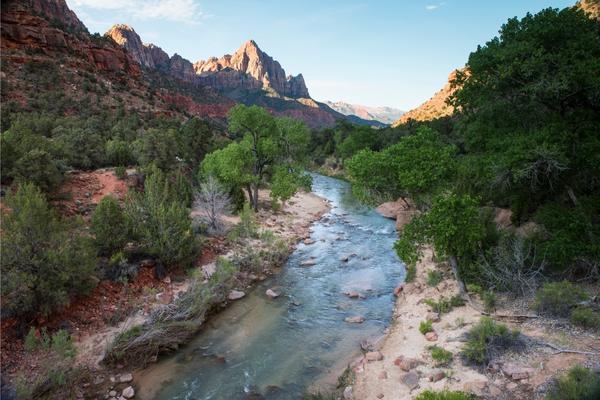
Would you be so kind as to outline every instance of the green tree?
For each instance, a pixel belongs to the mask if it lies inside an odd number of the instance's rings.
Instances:
[[[20,182],[32,182],[44,191],[49,192],[55,189],[63,179],[63,175],[59,169],[55,160],[47,151],[39,149],[33,149],[25,154],[17,160],[12,170],[12,174],[15,179]]]
[[[174,192],[173,187],[167,176],[160,170],[155,168],[146,179],[143,193],[132,193],[126,207],[126,213],[130,228],[144,250],[169,267],[177,264],[185,266],[190,264],[197,250],[196,241],[192,228],[188,209],[179,201],[178,194]]]
[[[215,146],[215,139],[218,132],[214,126],[207,121],[197,118],[192,118],[183,124],[179,130],[182,152],[182,156],[186,163],[194,170],[207,154],[214,150]]]
[[[91,221],[91,231],[94,236],[94,242],[98,250],[101,254],[110,255],[123,249],[127,241],[128,237],[127,227],[124,213],[119,204],[117,199],[110,195],[104,197],[99,203],[92,214]]]
[[[274,118],[263,108],[256,106],[237,105],[230,111],[229,120],[229,129],[239,140],[222,149],[209,154],[205,159],[202,165],[202,170],[206,176],[213,175],[222,183],[234,190],[242,188],[246,190],[253,209],[258,210],[258,192],[259,186],[275,174],[276,167],[280,165],[288,165],[290,172],[305,156],[305,152],[310,139],[310,133],[304,124],[289,118]]]
[[[145,132],[141,138],[136,141],[136,151],[138,163],[143,166],[147,166],[152,164],[165,171],[175,168],[178,164],[177,157],[180,151],[180,144],[178,138],[177,131],[172,128],[167,129],[151,128]]]
[[[10,315],[31,316],[39,313],[45,315],[69,303],[70,298],[75,295],[85,293],[93,286],[92,276],[95,268],[95,252],[90,240],[82,232],[80,222],[75,220],[60,220],[49,206],[39,189],[32,184],[28,183],[19,187],[17,192],[8,196],[6,201],[10,210],[3,218],[1,249],[2,289],[3,307]]]

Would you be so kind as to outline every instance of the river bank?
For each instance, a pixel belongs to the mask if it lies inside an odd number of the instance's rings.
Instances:
[[[145,297],[141,308],[131,314],[115,326],[109,326],[93,331],[80,333],[75,343],[77,350],[77,364],[92,371],[95,377],[93,386],[88,384],[86,392],[96,394],[118,392],[130,385],[131,379],[127,378],[124,382],[120,382],[121,376],[129,376],[130,372],[122,365],[116,365],[114,369],[105,367],[102,362],[108,349],[117,336],[133,327],[145,324],[155,308],[173,303],[189,289],[192,282],[197,274],[192,271],[183,279],[172,279],[168,276],[162,281],[166,283],[162,291]],[[298,242],[308,236],[311,223],[318,219],[329,210],[329,203],[313,193],[300,191],[288,201],[276,213],[270,208],[269,191],[261,190],[259,197],[262,208],[255,215],[260,232],[269,231],[273,232],[275,238],[283,240],[287,248],[287,254],[292,253]],[[201,275],[214,268],[216,257],[231,255],[231,245],[225,245],[222,239],[216,253],[211,247],[211,254],[200,257],[193,269]],[[236,287],[239,291],[251,289],[253,282],[264,280],[266,276],[259,274],[239,280],[244,282],[245,287]],[[225,218],[230,228],[239,223],[239,216],[230,216]],[[262,271],[267,275],[274,271]],[[132,373],[134,378],[139,372]]]
[[[481,303],[474,297],[470,303],[454,308],[448,313],[438,314],[427,304],[426,299],[450,298],[459,293],[458,285],[448,265],[434,262],[430,248],[417,266],[416,279],[410,283],[404,283],[397,288],[397,299],[392,323],[384,339],[378,348],[355,361],[351,366],[354,377],[354,385],[345,391],[345,399],[363,400],[398,399],[411,399],[425,390],[441,390],[445,389],[468,392],[487,399],[541,399],[555,377],[563,373],[575,364],[596,367],[600,366],[600,338],[596,334],[575,329],[562,321],[552,320],[534,316],[528,319],[525,304],[531,300],[500,298],[497,310],[491,317],[511,328],[519,330],[523,345],[497,356],[487,368],[478,367],[467,362],[461,355],[469,330],[480,321],[483,315]],[[431,346],[437,346],[453,353],[451,361],[441,365],[432,358]],[[427,272],[433,270],[441,272],[444,278],[435,286],[427,285]],[[431,321],[434,334],[426,336],[419,331],[420,324],[426,320]]]

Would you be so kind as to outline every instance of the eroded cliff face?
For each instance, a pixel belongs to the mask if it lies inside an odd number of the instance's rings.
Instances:
[[[443,117],[452,115],[454,111],[454,107],[446,102],[450,97],[458,88],[451,83],[456,77],[456,70],[449,75],[447,84],[431,98],[416,108],[405,113],[391,125],[394,127],[405,123],[410,120],[421,121],[428,121]]]
[[[2,49],[5,60],[10,61],[15,55],[8,50],[23,50],[27,49],[41,52],[48,56],[66,52],[77,54],[83,62],[93,64],[97,69],[114,72],[124,72],[131,75],[139,75],[139,68],[117,44],[104,40],[95,40],[91,37],[83,24],[67,6],[63,0],[34,0],[26,1],[8,0],[2,2],[1,21]]]
[[[270,89],[282,96],[294,98],[310,98],[309,94],[302,75],[294,76],[286,76],[284,70],[278,62],[261,50],[252,39],[245,43],[232,55],[225,55],[220,58],[212,57],[205,61],[199,61],[194,64],[194,68],[201,81],[220,90],[243,89],[252,90],[261,88]]]

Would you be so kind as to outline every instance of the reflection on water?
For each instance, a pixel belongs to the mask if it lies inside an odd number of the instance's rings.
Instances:
[[[391,249],[396,237],[394,222],[380,216],[370,209],[360,206],[352,197],[348,183],[319,175],[313,175],[313,192],[332,201],[332,210],[313,226],[311,237],[316,243],[310,245],[300,244],[278,276],[259,285],[247,296],[210,320],[197,338],[175,355],[148,369],[138,381],[140,399],[243,399],[248,398],[297,399],[319,378],[333,371],[337,372],[359,353],[359,341],[381,335],[392,314],[393,304],[392,288],[403,278],[404,268]],[[264,294],[266,288],[277,286],[283,296],[271,301]],[[347,324],[343,318],[360,314],[367,320],[361,324]],[[355,290],[364,295],[365,299],[350,299],[342,293]],[[313,256],[316,263],[313,267],[303,267],[299,263]]]

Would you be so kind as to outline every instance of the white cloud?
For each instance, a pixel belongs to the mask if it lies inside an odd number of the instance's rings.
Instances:
[[[72,5],[79,9],[84,8],[108,11],[120,12],[135,19],[143,20],[156,19],[160,19],[191,24],[195,24],[205,17],[199,6],[194,0],[71,0]]]
[[[439,3],[426,5],[425,8],[428,11],[433,11],[445,5],[445,2],[441,2]]]

